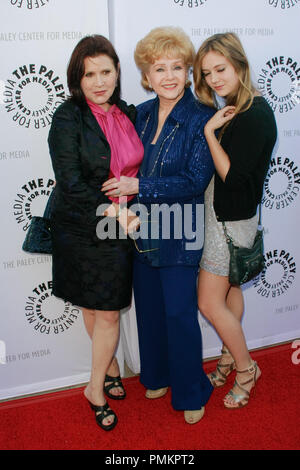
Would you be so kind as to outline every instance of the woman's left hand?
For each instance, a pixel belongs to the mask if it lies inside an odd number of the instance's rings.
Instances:
[[[216,112],[212,118],[206,123],[205,127],[205,131],[214,131],[220,128],[221,127],[235,116],[235,107],[233,106],[225,106],[225,107]]]
[[[137,194],[139,190],[139,179],[133,177],[121,176],[119,181],[117,178],[112,178],[106,181],[102,186],[101,191],[105,192],[105,195],[115,197],[126,196],[130,195]]]

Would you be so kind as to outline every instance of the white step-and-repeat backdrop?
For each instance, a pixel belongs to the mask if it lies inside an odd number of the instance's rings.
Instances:
[[[278,140],[265,184],[263,204],[263,223],[265,231],[266,268],[258,278],[245,287],[245,316],[243,322],[249,349],[300,338],[299,301],[300,278],[298,272],[300,265],[299,229],[300,179],[300,57],[299,42],[300,0],[150,0],[88,0],[84,2],[71,0],[1,0],[0,39],[1,62],[0,83],[0,106],[1,138],[0,145],[1,231],[0,272],[1,276],[0,341],[0,400],[86,382],[89,378],[91,344],[84,328],[80,309],[51,296],[51,256],[26,254],[21,248],[32,215],[41,215],[54,182],[47,144],[47,137],[53,112],[67,96],[66,73],[67,62],[76,43],[87,34],[99,33],[111,38],[121,60],[123,97],[127,102],[136,104],[151,97],[139,85],[140,75],[134,63],[133,53],[136,44],[152,27],[168,25],[181,26],[189,35],[197,48],[209,36],[218,32],[235,31],[241,38],[249,58],[255,83],[274,111],[278,126]],[[125,360],[134,373],[139,373],[139,356],[134,305],[121,315],[121,335],[117,354],[123,373]],[[204,358],[219,355],[220,340],[209,324],[199,315],[204,345]]]

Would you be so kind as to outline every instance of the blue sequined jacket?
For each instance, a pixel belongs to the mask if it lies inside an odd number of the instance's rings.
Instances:
[[[213,109],[199,103],[193,95],[190,89],[186,89],[183,97],[175,106],[169,115],[166,121],[153,151],[149,151],[150,144],[156,131],[159,102],[157,97],[139,105],[137,109],[136,129],[145,147],[145,160],[141,167],[139,178],[139,193],[136,202],[147,208],[146,215],[152,221],[148,228],[148,239],[142,239],[142,234],[136,241],[139,250],[153,250],[142,253],[135,251],[140,260],[155,266],[198,265],[202,254],[204,231],[204,192],[214,172],[214,165],[204,135],[204,125],[214,113]],[[151,165],[147,161],[148,155],[152,157]],[[143,210],[142,221],[145,216],[145,210]],[[151,239],[152,228],[154,234]]]

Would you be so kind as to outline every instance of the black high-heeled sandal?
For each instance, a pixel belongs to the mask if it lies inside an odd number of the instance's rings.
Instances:
[[[121,400],[125,398],[126,396],[126,392],[122,383],[121,378],[120,376],[114,377],[110,376],[106,374],[104,382],[111,382],[110,384],[106,385],[104,384],[104,391],[107,396],[112,399],[117,400]],[[114,388],[120,388],[124,391],[122,395],[115,395],[110,393],[110,390]]]
[[[97,424],[103,429],[107,431],[112,430],[116,425],[118,421],[117,417],[114,411],[113,410],[109,408],[109,406],[107,402],[102,406],[98,406],[93,404],[89,401],[90,406],[93,411],[95,411],[95,416]],[[105,419],[110,416],[114,416],[114,420],[111,424],[107,425],[103,424],[104,419]]]

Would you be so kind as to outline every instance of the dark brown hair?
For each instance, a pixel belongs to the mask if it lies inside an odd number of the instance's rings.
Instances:
[[[85,102],[85,98],[80,86],[81,80],[84,74],[84,59],[87,57],[95,57],[101,54],[110,57],[114,64],[115,69],[118,70],[119,62],[118,56],[112,44],[108,39],[101,35],[94,35],[90,36],[87,36],[81,39],[73,51],[67,69],[67,80],[70,93],[71,94],[70,99],[74,100],[79,105],[83,105]],[[120,100],[121,89],[120,80],[120,70],[118,74],[117,84],[113,94],[108,102],[111,104],[118,104]]]

